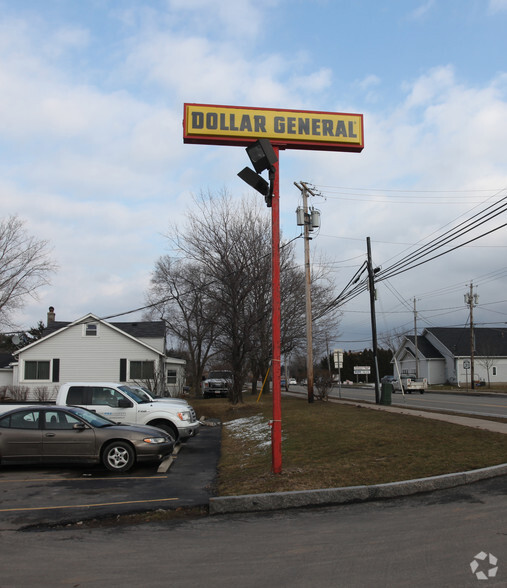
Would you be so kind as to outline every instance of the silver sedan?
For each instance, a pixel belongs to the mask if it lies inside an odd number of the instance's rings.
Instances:
[[[159,461],[172,453],[175,441],[168,433],[157,428],[148,426],[120,425],[84,408],[46,405],[25,406],[2,414],[0,418],[0,463],[5,464],[86,463],[102,463],[108,470],[116,472],[127,472],[136,462],[147,461]]]

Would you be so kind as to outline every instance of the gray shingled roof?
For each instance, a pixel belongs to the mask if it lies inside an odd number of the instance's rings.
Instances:
[[[507,357],[507,329],[503,328],[474,328],[475,346],[475,353],[477,356],[490,357]],[[424,330],[430,332],[447,347],[454,356],[466,356],[470,355],[470,328],[456,328],[437,327]]]
[[[164,321],[135,321],[133,322],[127,322],[109,323],[115,327],[136,338],[160,338],[165,336],[165,325]],[[72,322],[54,321],[45,328],[43,334],[44,337],[70,325]]]
[[[419,354],[421,354],[424,358],[429,359],[442,359],[443,355],[423,336],[418,336],[417,345]],[[415,336],[407,336],[408,339],[415,345]]]

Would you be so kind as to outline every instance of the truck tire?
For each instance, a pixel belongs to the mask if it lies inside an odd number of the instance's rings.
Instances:
[[[148,423],[150,427],[151,426],[164,430],[167,434],[173,438],[174,442],[177,442],[179,438],[179,433],[177,427],[173,424],[169,422],[165,421],[155,421]]]
[[[135,452],[129,443],[122,441],[115,441],[108,444],[103,451],[102,456],[102,462],[107,469],[114,472],[125,472],[131,469],[136,460]]]

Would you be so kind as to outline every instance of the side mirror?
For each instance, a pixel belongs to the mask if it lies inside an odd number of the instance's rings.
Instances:
[[[73,429],[78,430],[84,430],[87,428],[88,428],[85,424],[80,422],[81,423],[76,423],[73,425]]]
[[[118,403],[118,407],[121,408],[130,408],[133,406],[132,402],[125,398],[121,399],[119,399]]]

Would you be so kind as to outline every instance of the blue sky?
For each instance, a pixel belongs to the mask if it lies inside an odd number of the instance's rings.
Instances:
[[[0,197],[4,216],[18,213],[33,235],[50,241],[59,270],[49,285],[14,318],[23,329],[45,319],[48,306],[54,305],[59,320],[72,320],[91,312],[102,317],[141,307],[156,258],[168,252],[165,236],[175,222],[181,227],[194,193],[226,189],[237,199],[250,193],[235,173],[248,163],[243,149],[182,144],[183,103],[189,102],[363,113],[366,146],[362,154],[286,151],[280,157],[282,232],[287,239],[299,235],[294,212],[301,199],[293,181],[309,181],[324,195],[311,203],[322,211],[322,228],[311,244],[315,263],[329,268],[340,291],[364,260],[367,236],[371,237],[374,263],[386,267],[413,244],[434,239],[438,232],[496,200],[507,190],[507,0],[403,0],[379,2],[371,0],[144,0],[0,0]],[[377,309],[379,334],[411,329],[413,298],[420,312],[419,326],[464,325],[468,319],[462,296],[472,280],[481,298],[474,317],[480,324],[505,324],[507,317],[505,229],[448,255],[379,284]],[[333,344],[346,349],[369,347],[369,298],[363,293],[344,307],[344,314]],[[302,260],[303,242],[295,244]]]

